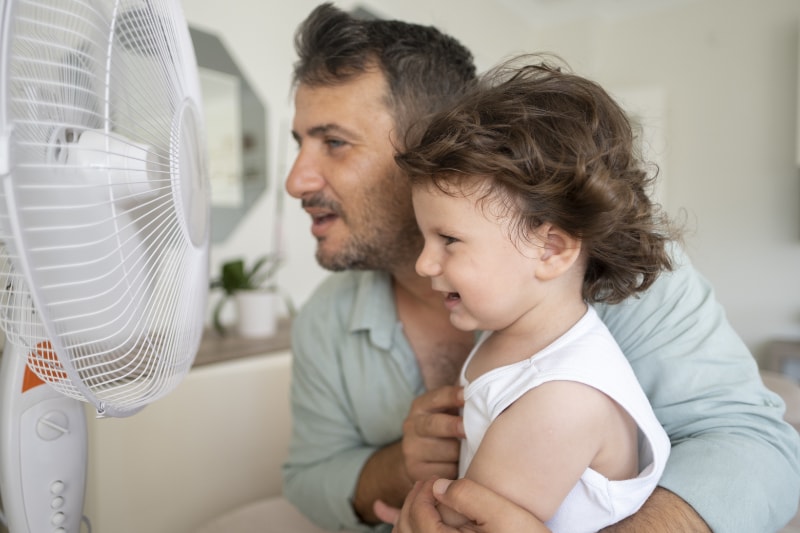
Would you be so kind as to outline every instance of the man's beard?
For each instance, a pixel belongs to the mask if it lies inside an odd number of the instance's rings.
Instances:
[[[414,265],[423,245],[423,239],[416,223],[408,189],[391,185],[398,182],[389,181],[378,184],[366,191],[364,197],[382,200],[355,207],[359,214],[344,213],[340,204],[326,203],[324,199],[318,198],[309,201],[319,205],[324,205],[336,213],[349,230],[349,234],[345,242],[337,249],[327,251],[324,242],[319,242],[316,257],[321,267],[334,271],[351,270],[379,270],[391,272]],[[404,178],[394,176],[395,180]]]
[[[414,263],[422,247],[422,238],[413,218],[404,221],[396,220],[401,226],[395,226],[391,231],[373,226],[370,232],[357,235],[352,233],[341,248],[331,253],[325,253],[323,242],[319,244],[315,258],[322,267],[332,271],[355,270],[378,270],[392,272],[398,269]]]

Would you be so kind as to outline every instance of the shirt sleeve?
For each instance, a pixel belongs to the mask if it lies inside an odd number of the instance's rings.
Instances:
[[[676,250],[676,270],[660,277],[646,294],[617,305],[597,305],[597,309],[628,358],[672,444],[672,450],[660,485],[678,495],[690,504],[715,532],[776,531],[788,522],[796,511],[800,497],[800,438],[794,428],[782,420],[785,409],[782,399],[763,386],[755,360],[729,323],[708,282],[692,267],[684,254]]]
[[[292,433],[288,458],[283,468],[284,485],[283,490],[287,499],[307,517],[322,528],[330,530],[369,531],[375,530],[361,524],[351,504],[356,484],[363,465],[377,449],[365,444],[354,421],[355,417],[343,378],[337,351],[341,349],[337,339],[346,333],[346,325],[338,323],[329,303],[319,302],[315,306],[313,298],[294,320],[292,332],[292,382],[291,387]]]

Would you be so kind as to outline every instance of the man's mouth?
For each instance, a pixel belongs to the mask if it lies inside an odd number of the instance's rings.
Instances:
[[[331,221],[337,217],[337,215],[333,213],[328,213],[324,214],[311,214],[313,225],[321,225]]]
[[[303,207],[310,216],[312,220],[312,234],[317,238],[322,238],[335,221],[340,218],[336,210],[333,206],[325,205],[324,201],[316,199],[303,202]]]
[[[320,213],[313,213],[309,211],[312,219],[312,224],[311,229],[312,235],[318,239],[323,238],[326,233],[339,217],[334,213],[330,212]]]

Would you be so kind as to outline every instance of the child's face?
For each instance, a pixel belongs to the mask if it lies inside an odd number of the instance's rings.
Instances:
[[[541,296],[534,272],[542,247],[525,239],[512,239],[511,219],[493,200],[477,202],[481,191],[451,196],[441,191],[434,184],[413,186],[412,197],[417,221],[424,238],[424,247],[416,263],[417,274],[431,279],[433,289],[442,293],[453,325],[461,330],[501,330],[509,327],[532,308]]]

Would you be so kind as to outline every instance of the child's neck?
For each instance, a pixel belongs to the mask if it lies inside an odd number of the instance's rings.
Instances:
[[[586,313],[587,305],[582,298],[571,298],[567,301],[562,301],[557,305],[547,307],[537,308],[508,327],[494,332],[480,346],[470,361],[466,373],[467,380],[472,381],[481,375],[496,368],[513,364],[533,357],[571,329]]]

